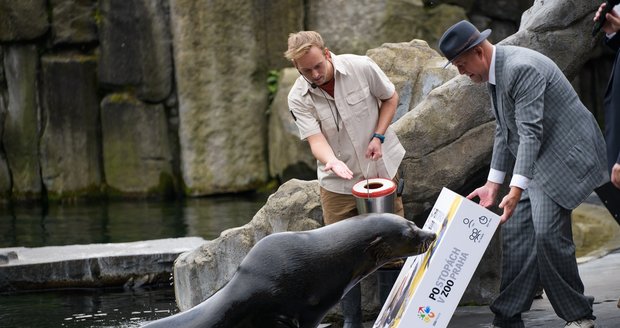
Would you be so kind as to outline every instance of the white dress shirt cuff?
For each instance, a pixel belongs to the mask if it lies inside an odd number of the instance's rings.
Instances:
[[[505,178],[506,173],[495,169],[491,168],[489,172],[488,179],[488,181],[490,181],[495,183],[502,184]]]
[[[515,173],[512,178],[510,183],[510,187],[514,186],[518,187],[523,190],[527,189],[531,179],[521,175],[516,175]]]

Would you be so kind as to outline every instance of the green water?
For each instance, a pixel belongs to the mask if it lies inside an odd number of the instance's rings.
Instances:
[[[248,222],[267,200],[265,195],[253,195],[212,197],[170,202],[145,201],[141,202],[105,202],[82,204],[51,205],[45,209],[39,206],[0,207],[0,248],[9,247],[33,247],[99,243],[114,243],[177,237],[198,236],[207,239],[214,239],[225,229],[242,225]]]
[[[208,240],[216,238],[224,230],[246,224],[265,203],[267,195],[250,195],[213,197],[170,202],[104,202],[81,204],[52,205],[46,208],[32,205],[0,208],[0,253],[4,247],[33,247],[99,243],[114,243],[166,238],[197,236]],[[89,328],[112,327],[138,327],[145,322],[168,316],[177,312],[171,279],[170,285],[145,288],[137,290],[103,289],[60,290],[13,293],[0,293],[0,328],[51,328],[62,327]]]

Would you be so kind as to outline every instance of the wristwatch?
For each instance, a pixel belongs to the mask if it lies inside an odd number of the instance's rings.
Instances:
[[[371,139],[376,137],[377,138],[379,139],[381,143],[384,143],[385,137],[384,135],[378,133],[374,133],[372,138]]]

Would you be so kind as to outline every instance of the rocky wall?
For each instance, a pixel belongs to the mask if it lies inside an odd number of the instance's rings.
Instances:
[[[101,103],[101,125],[104,132],[102,136],[104,170],[109,194],[119,198],[125,195],[143,195],[164,197],[174,188],[173,167],[172,155],[169,147],[168,128],[165,109],[162,104],[147,104],[129,94],[117,93],[107,95]]]
[[[38,143],[40,120],[40,112],[37,99],[38,95],[37,88],[38,52],[36,46],[31,44],[22,45],[17,44],[5,47],[4,65],[7,89],[7,99],[8,106],[5,118],[2,144],[8,160],[7,165],[11,167],[12,183],[12,196],[17,199],[37,199],[41,197],[42,184],[38,148]]]
[[[288,34],[303,29],[315,29],[322,33],[330,49],[336,53],[365,53],[384,44],[401,44],[423,39],[432,50],[446,27],[461,19],[469,19],[481,29],[492,28],[491,41],[498,42],[516,32],[521,22],[521,14],[535,1],[447,0],[315,1],[307,2],[291,0],[265,1],[113,0],[42,0],[22,1],[0,0],[0,51],[2,59],[0,79],[0,126],[2,148],[0,152],[0,197],[3,201],[80,199],[86,197],[164,197],[198,196],[256,190],[272,179],[281,183],[293,177],[314,178],[313,160],[302,150],[284,148],[289,142],[277,136],[294,136],[295,131],[285,111],[281,113],[269,108],[270,96],[266,81],[270,71],[278,71],[291,65],[283,59]],[[607,77],[604,67],[610,61],[608,52],[578,53],[583,58],[570,69],[588,104],[596,111],[600,104],[599,96]],[[400,118],[441,82],[415,85],[409,79],[392,74],[402,99]],[[109,116],[103,106],[120,93],[139,105],[123,106],[122,114]],[[149,156],[137,156],[125,167],[107,162],[122,157],[127,148],[155,152]],[[419,64],[421,59],[394,53],[394,70]],[[129,187],[119,185],[119,177],[132,176],[136,167],[151,167]],[[560,48],[574,36],[566,35],[546,41]],[[587,1],[575,0],[565,3],[566,15]],[[145,118],[146,113],[157,113],[155,121],[128,122]],[[127,130],[134,126],[136,133],[119,133],[115,123]],[[604,58],[595,65],[587,61],[588,57]],[[153,166],[153,158],[161,159],[164,164]],[[110,144],[127,144],[125,150]],[[103,124],[105,115],[110,124]]]
[[[46,55],[41,58],[41,76],[42,88],[41,92],[42,122],[39,148],[42,179],[49,199],[74,199],[82,197],[97,197],[101,194],[102,178],[100,124],[96,79],[96,62],[94,56],[76,55]]]

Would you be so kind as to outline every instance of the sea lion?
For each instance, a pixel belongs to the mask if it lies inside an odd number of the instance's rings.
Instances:
[[[318,326],[326,314],[342,297],[345,293],[362,279],[386,263],[396,259],[424,253],[436,238],[435,233],[419,229],[414,223],[394,214],[381,213],[360,215],[310,231],[274,233],[262,239],[250,250],[229,282],[207,300],[184,312],[146,324],[145,328],[173,327],[182,328],[313,328]]]

